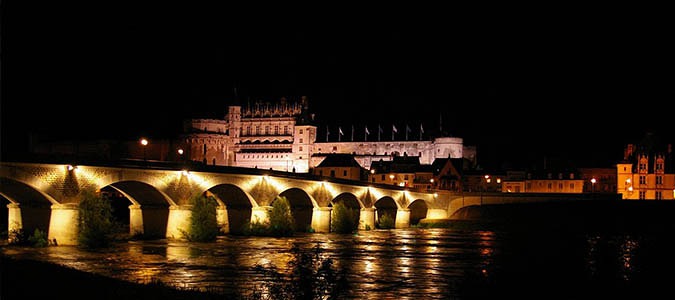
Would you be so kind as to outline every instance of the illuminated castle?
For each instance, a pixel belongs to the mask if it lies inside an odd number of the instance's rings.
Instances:
[[[304,173],[321,163],[327,154],[332,153],[352,154],[362,167],[369,168],[372,161],[389,161],[395,156],[418,156],[421,164],[430,164],[437,158],[465,158],[475,162],[475,147],[464,147],[462,138],[452,137],[441,137],[431,140],[407,141],[359,141],[317,142],[318,129],[314,122],[314,115],[310,114],[308,99],[304,96],[298,101],[287,101],[284,97],[277,103],[267,103],[259,102],[243,107],[239,105],[229,106],[224,119],[192,119],[184,122],[184,132],[180,141],[186,150],[187,159],[213,165],[234,166]]]

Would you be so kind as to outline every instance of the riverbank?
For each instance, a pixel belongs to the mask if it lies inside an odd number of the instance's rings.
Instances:
[[[80,271],[66,267],[44,262],[29,260],[20,260],[0,254],[0,299],[6,300],[17,299],[112,299],[116,300],[125,299],[160,299],[165,300],[224,299],[223,295],[216,295],[198,291],[178,290],[159,284],[140,284],[119,280]]]

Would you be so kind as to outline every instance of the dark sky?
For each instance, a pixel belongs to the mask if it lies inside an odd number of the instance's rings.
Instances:
[[[602,13],[512,14],[497,17],[481,14],[446,14],[430,9],[422,14],[413,11],[391,14],[375,11],[352,12],[325,8],[314,13],[278,11],[263,13],[232,7],[199,7],[184,2],[181,6],[138,4],[131,5],[94,3],[79,7],[55,3],[48,6],[20,7],[2,2],[2,146],[5,153],[24,150],[29,132],[43,137],[136,139],[141,136],[169,137],[179,130],[183,119],[195,117],[222,117],[227,105],[233,103],[235,86],[241,102],[307,95],[320,126],[341,126],[345,132],[355,123],[359,138],[365,125],[372,129],[381,123],[388,138],[392,122],[401,130],[407,122],[415,131],[422,122],[428,134],[436,134],[440,116],[447,134],[464,138],[466,144],[477,145],[479,157],[487,167],[509,162],[527,165],[545,158],[571,161],[580,166],[609,166],[620,158],[625,143],[639,141],[647,130],[673,140],[673,72],[672,20],[626,14],[606,18]]]

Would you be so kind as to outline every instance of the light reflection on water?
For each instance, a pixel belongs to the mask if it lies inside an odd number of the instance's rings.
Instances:
[[[40,248],[25,248],[9,247],[2,249],[4,253],[21,257],[49,261],[81,270],[134,282],[146,283],[158,281],[181,288],[192,288],[232,294],[245,294],[255,288],[267,288],[271,282],[278,279],[261,269],[273,270],[289,279],[298,270],[293,267],[299,253],[310,255],[322,261],[331,260],[334,268],[343,274],[347,284],[341,298],[368,299],[458,299],[497,294],[507,285],[513,284],[517,295],[527,295],[529,286],[526,282],[549,276],[561,282],[559,287],[555,282],[541,281],[548,287],[566,289],[575,288],[563,285],[582,283],[567,278],[579,278],[591,282],[600,271],[607,272],[599,261],[612,257],[609,264],[617,266],[616,276],[625,281],[631,281],[636,271],[636,256],[641,245],[639,239],[627,235],[610,239],[592,235],[581,238],[578,249],[569,245],[569,241],[543,237],[527,238],[525,242],[503,233],[491,231],[462,231],[447,229],[399,229],[363,231],[355,235],[347,235],[312,233],[283,238],[224,236],[214,243],[193,243],[174,241],[134,241],[116,245],[111,249],[90,252],[67,246]]]

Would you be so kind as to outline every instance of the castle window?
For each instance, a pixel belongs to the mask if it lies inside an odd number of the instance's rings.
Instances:
[[[331,170],[330,173],[330,177],[335,177],[335,170]]]
[[[299,148],[299,151],[303,151],[303,147],[301,145]]]
[[[574,183],[570,183],[569,188],[571,189],[569,190],[574,190]]]
[[[303,129],[300,129],[299,132],[299,134],[303,134]]]
[[[260,135],[260,126],[255,126],[255,135]]]
[[[319,176],[323,176],[322,170],[319,170]]]
[[[347,176],[347,171],[345,170],[343,170],[343,176]]]
[[[639,184],[646,184],[646,176],[642,175],[640,176],[639,177]]]
[[[289,126],[284,126],[284,134],[287,135],[289,134],[288,127]]]
[[[381,181],[385,181],[385,176],[383,173],[381,176]]]
[[[274,127],[274,135],[278,135],[279,133],[279,127],[280,126],[276,125]]]
[[[656,184],[663,184],[663,176],[656,176]]]
[[[265,126],[265,130],[263,134],[269,135],[270,133],[271,135],[270,128],[269,126]]]
[[[662,198],[662,192],[660,191],[656,191],[655,194],[655,199],[657,200],[661,200]]]
[[[644,191],[639,191],[639,199],[642,200],[646,199],[646,192]]]
[[[303,139],[301,137],[299,140],[299,143],[303,144],[301,143],[303,143]]]

